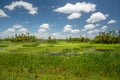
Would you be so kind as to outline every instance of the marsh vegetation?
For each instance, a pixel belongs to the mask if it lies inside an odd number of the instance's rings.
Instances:
[[[50,38],[50,37],[46,40],[39,40],[32,36],[33,37],[22,35],[22,37],[20,36],[14,37],[16,38],[11,38],[3,40],[0,41],[0,80],[49,80],[119,80],[120,78],[120,46],[119,42],[113,44],[107,43],[100,42],[99,44],[95,42],[96,38],[94,40],[90,40],[87,38],[71,38],[64,40],[59,40]],[[100,35],[96,37],[98,38],[105,39],[100,37],[101,33]],[[116,36],[117,40],[120,38]]]

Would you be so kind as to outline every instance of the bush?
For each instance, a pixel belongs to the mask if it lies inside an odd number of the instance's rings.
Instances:
[[[10,45],[6,44],[0,44],[0,47],[8,47]]]

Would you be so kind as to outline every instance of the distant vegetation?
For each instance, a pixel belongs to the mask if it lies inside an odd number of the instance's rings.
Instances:
[[[89,42],[90,40],[91,39],[87,38],[81,36],[77,38],[72,38],[71,35],[69,38],[66,38],[67,43],[68,42]]]
[[[11,38],[7,37],[9,38],[2,39],[5,41],[18,42],[36,42],[38,39],[33,35],[29,35],[29,33],[25,33],[27,34],[18,34],[20,35],[16,34],[15,35],[15,36]]]
[[[113,30],[108,32],[103,32],[99,33],[99,35],[94,38],[93,41],[93,42],[98,43],[105,43],[109,44],[114,43],[120,43],[120,30],[117,32],[116,32]]]
[[[62,40],[62,41],[71,42],[85,42],[96,43],[100,43],[104,44],[105,42],[105,44],[120,43],[120,30],[117,32],[116,33],[113,29],[112,31],[106,32],[101,32],[92,39],[85,37],[82,36],[78,37],[71,37],[71,36],[65,39],[59,39],[53,38],[50,36],[49,35],[48,39],[38,39],[36,36],[32,35],[28,34],[30,33],[22,34],[17,35],[17,34],[13,37],[9,37],[2,40],[4,41],[19,42],[34,42],[39,41],[51,43],[55,43]]]

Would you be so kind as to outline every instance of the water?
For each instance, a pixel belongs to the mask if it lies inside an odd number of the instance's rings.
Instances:
[[[94,49],[88,49],[84,50],[84,52],[93,52],[97,50]]]
[[[3,48],[0,48],[1,51]]]
[[[80,54],[76,53],[65,53],[61,52],[57,52],[55,53],[47,53],[47,55],[52,56],[80,56]]]

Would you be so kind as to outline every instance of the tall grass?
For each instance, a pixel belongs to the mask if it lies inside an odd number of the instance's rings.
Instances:
[[[113,53],[105,52],[103,53],[89,53],[83,54],[80,56],[47,56],[22,54],[0,54],[0,80],[42,80],[40,79],[45,80],[119,80],[120,78],[120,52]]]
[[[120,44],[112,44],[108,45],[104,44],[99,44],[79,43],[72,43],[60,42],[55,44],[43,43],[13,43],[15,44],[11,43],[2,42],[0,45],[6,44],[10,46],[6,47],[2,46],[0,52],[0,80],[119,80],[120,78]]]

